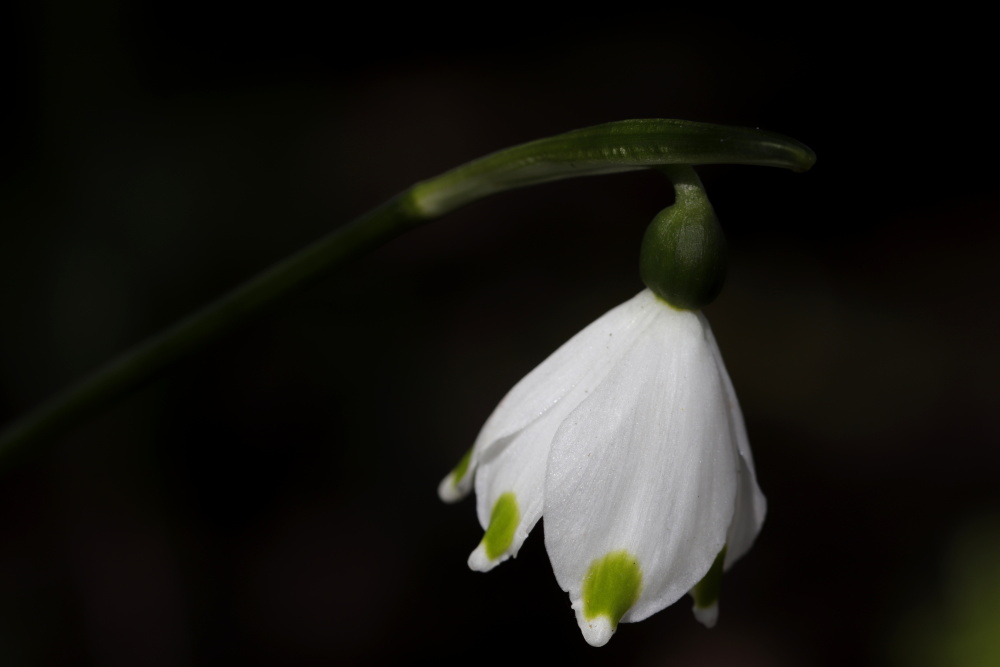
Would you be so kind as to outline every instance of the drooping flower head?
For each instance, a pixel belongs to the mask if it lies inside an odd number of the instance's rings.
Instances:
[[[467,561],[473,570],[487,571],[515,555],[540,518],[544,517],[545,543],[558,583],[567,591],[585,640],[598,647],[608,641],[620,622],[641,621],[691,592],[696,617],[708,626],[715,624],[720,574],[749,549],[763,522],[766,503],[759,489],[741,411],[707,319],[690,305],[715,296],[721,283],[712,261],[696,261],[713,235],[690,221],[714,213],[699,200],[700,187],[684,193],[683,173],[676,181],[677,203],[657,218],[646,235],[673,257],[643,250],[643,278],[655,289],[660,266],[679,276],[668,280],[670,301],[649,288],[607,313],[571,339],[522,380],[506,396],[486,422],[468,455],[438,488],[444,501],[458,500],[475,486],[478,518],[486,533]],[[677,271],[677,264],[693,257],[691,272]]]

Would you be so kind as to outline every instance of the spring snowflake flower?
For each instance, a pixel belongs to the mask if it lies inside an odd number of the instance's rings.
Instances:
[[[486,422],[468,455],[441,483],[438,494],[447,502],[459,500],[475,485],[478,518],[486,533],[467,561],[473,570],[488,571],[516,554],[534,526],[544,516],[545,545],[558,582],[567,591],[585,640],[596,647],[607,643],[620,621],[639,622],[691,592],[696,617],[710,627],[716,622],[720,574],[748,550],[762,526],[767,504],[757,484],[752,457],[738,402],[708,322],[701,312],[676,309],[647,289],[604,315],[561,347],[510,391]]]

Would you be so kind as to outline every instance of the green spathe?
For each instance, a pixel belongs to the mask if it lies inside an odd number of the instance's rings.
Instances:
[[[640,273],[644,282],[653,292],[676,308],[698,310],[712,302],[721,290],[725,278],[727,253],[723,232],[714,211],[694,170],[689,167],[672,167],[663,169],[675,185],[675,203],[659,213],[649,225],[643,239],[640,255]]]
[[[501,495],[494,504],[491,514],[490,522],[482,541],[488,558],[494,560],[504,554],[513,541],[515,531],[520,519],[520,513],[517,501],[514,493],[508,492]]]
[[[582,592],[583,614],[586,619],[591,620],[602,615],[608,617],[613,630],[639,597],[642,580],[642,573],[635,556],[624,550],[607,553],[604,557],[593,561],[583,581]]]

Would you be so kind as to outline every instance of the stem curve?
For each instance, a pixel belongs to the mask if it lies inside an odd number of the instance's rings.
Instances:
[[[560,179],[643,169],[664,165],[739,164],[779,167],[805,172],[815,161],[815,154],[802,143],[777,133],[681,120],[650,119],[621,121],[585,128],[501,150],[414,185],[382,205],[277,264],[207,306],[121,355],[88,377],[61,392],[0,432],[0,467],[4,467],[33,444],[54,438],[122,395],[151,381],[158,373],[334,270],[410,229],[490,194]]]

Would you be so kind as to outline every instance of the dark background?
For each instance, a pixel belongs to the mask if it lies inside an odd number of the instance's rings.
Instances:
[[[719,627],[707,632],[691,618],[687,599],[639,624],[624,625],[605,649],[587,647],[546,559],[540,525],[517,559],[484,576],[467,570],[465,559],[481,537],[472,502],[441,505],[434,491],[506,390],[577,330],[640,290],[636,261],[643,227],[672,196],[660,176],[643,172],[560,182],[485,199],[387,245],[186,362],[73,432],[21,460],[0,479],[0,665],[378,664],[423,657],[440,662],[511,662],[541,655],[588,663],[700,665],[988,665],[1000,663],[1000,515],[996,269],[1000,248],[995,174],[995,55],[973,17],[805,12],[795,15],[607,7],[605,13],[539,17],[538,7],[484,6],[487,16],[366,6],[340,16],[295,2],[256,8],[243,4],[102,0],[88,3],[14,2],[3,9],[4,137],[0,169],[0,423],[8,422],[125,349],[418,180],[506,146],[588,125],[629,118],[682,118],[778,130],[812,146],[820,160],[806,175],[752,166],[700,169],[731,243],[728,286],[708,312],[742,402],[770,515],[754,549],[726,576]]]

